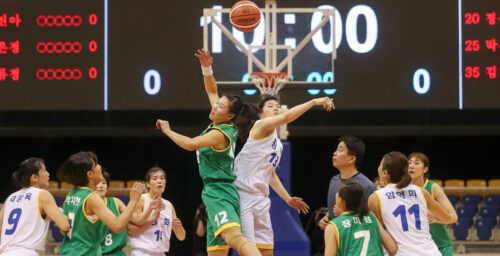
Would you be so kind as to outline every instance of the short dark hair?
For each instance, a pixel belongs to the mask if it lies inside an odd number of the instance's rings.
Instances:
[[[430,162],[429,159],[424,153],[420,152],[413,152],[408,156],[408,160],[409,160],[413,157],[415,157],[418,159],[423,162],[424,167],[429,167]],[[428,171],[424,173],[424,179],[429,179],[430,172],[428,169]]]
[[[29,187],[31,185],[31,181],[30,179],[33,174],[38,175],[40,171],[45,163],[43,159],[34,157],[32,157],[22,161],[17,170],[13,172],[12,177],[12,182],[17,186],[21,188]]]
[[[362,140],[358,138],[353,136],[347,135],[348,136],[343,136],[339,138],[338,142],[344,142],[347,148],[348,152],[349,155],[354,156],[356,157],[355,164],[357,168],[359,167],[364,157],[365,153],[365,145]]]
[[[61,166],[57,174],[57,178],[62,182],[66,182],[71,184],[75,186],[86,186],[88,183],[87,172],[93,169],[98,162],[96,154],[94,152],[86,151],[81,151],[77,153],[70,156]]]
[[[364,216],[368,214],[369,210],[368,208],[367,201],[364,196],[364,191],[362,186],[358,183],[352,180],[348,180],[343,182],[340,187],[338,192],[340,197],[345,201],[346,207],[345,211],[353,211],[357,213],[361,220]]]
[[[151,168],[147,171],[145,176],[146,180],[145,179],[146,183],[149,183],[149,181],[152,175],[157,172],[160,171],[161,171],[165,174],[165,178],[167,175],[166,173],[162,168],[158,167],[153,167]]]
[[[267,94],[263,94],[261,97],[261,102],[260,100],[258,107],[261,114],[262,112],[262,110],[267,101],[273,100],[279,102],[277,103],[281,104],[280,99],[278,96],[274,95]]]
[[[411,177],[408,172],[408,160],[405,155],[398,151],[394,151],[384,155],[382,165],[382,170],[387,170],[390,177],[390,182],[397,183],[397,188],[400,189],[408,186],[411,181]]]

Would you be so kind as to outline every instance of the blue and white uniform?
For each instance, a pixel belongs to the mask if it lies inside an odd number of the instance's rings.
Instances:
[[[252,129],[246,142],[242,149],[235,159],[234,172],[237,177],[234,184],[238,190],[240,198],[241,211],[240,215],[243,235],[262,249],[273,249],[274,238],[269,210],[270,208],[269,189],[269,185],[273,172],[278,165],[281,158],[283,147],[276,130],[269,136],[261,139],[255,139],[252,134]],[[256,124],[262,120],[257,120]]]

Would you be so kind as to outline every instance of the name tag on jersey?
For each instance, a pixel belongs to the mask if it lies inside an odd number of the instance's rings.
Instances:
[[[396,192],[390,191],[391,192],[386,192],[385,195],[387,198],[388,199],[395,199],[396,197],[396,196],[402,199],[405,199],[411,197],[417,198],[417,194],[415,190],[409,189],[411,190],[405,191],[400,191]]]
[[[342,224],[344,228],[348,228],[352,226],[351,221],[352,220],[347,219],[342,221]],[[362,224],[360,220],[357,216],[354,216],[353,219],[353,223],[356,224]],[[367,223],[372,223],[372,221],[370,217],[368,216],[364,216],[363,219],[364,222]]]
[[[24,199],[25,200],[30,201],[32,197],[32,194],[30,193],[26,193],[28,194],[12,195],[9,200],[14,203],[15,202],[20,202]]]
[[[75,206],[78,206],[80,204],[81,198],[79,197],[71,196],[67,196],[65,200],[66,205],[67,204],[71,204]]]

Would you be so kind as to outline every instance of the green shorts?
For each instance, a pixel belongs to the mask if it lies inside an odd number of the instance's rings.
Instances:
[[[439,251],[441,252],[442,256],[452,256],[453,254],[453,248],[451,244],[448,246],[442,247],[438,247]]]
[[[217,183],[212,183],[206,184],[202,192],[202,199],[205,204],[208,218],[207,223],[207,251],[211,251],[221,249],[226,249],[230,248],[222,238],[220,234],[224,230],[230,227],[239,227],[241,230],[240,219],[240,207],[239,196],[236,188],[232,183],[221,182]]]

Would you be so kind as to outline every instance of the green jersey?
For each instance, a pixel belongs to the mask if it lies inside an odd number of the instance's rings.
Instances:
[[[449,235],[449,234],[444,224],[436,223],[431,223],[430,225],[429,223],[430,232],[431,236],[438,248],[446,247],[451,245],[451,241]],[[433,197],[432,187],[435,183],[434,182],[430,180],[426,180],[425,184],[424,185],[424,189],[427,190]]]
[[[224,149],[219,150],[212,147],[201,148],[197,150],[197,159],[199,166],[200,175],[205,185],[209,183],[218,182],[226,182],[231,183],[236,179],[236,175],[233,172],[234,152],[238,131],[234,123],[214,125],[212,122],[201,134],[202,136],[212,130],[219,130],[224,134],[229,142],[228,146]]]
[[[338,248],[337,255],[342,256],[360,255],[375,256],[382,256],[384,255],[382,247],[382,243],[377,221],[373,213],[369,212],[369,214],[364,216],[361,220],[356,213],[350,212],[345,212],[331,221],[330,221],[337,230],[337,240]]]
[[[103,255],[126,256],[126,254],[121,249],[126,246],[127,242],[127,229],[125,228],[119,233],[114,232],[107,226],[99,220],[101,227],[101,234],[104,238],[104,240],[101,244],[102,252]],[[115,216],[119,216],[120,214],[116,201],[116,197],[106,197],[106,204],[108,208],[112,211]]]
[[[101,230],[101,225],[97,222],[98,220],[97,216],[87,216],[84,207],[86,201],[93,192],[89,188],[83,187],[74,187],[66,197],[63,206],[63,212],[68,217],[71,227],[71,228],[64,237],[61,248],[61,255],[81,256],[92,255],[102,255],[100,245],[103,237],[100,232]]]
[[[217,125],[211,124],[200,134],[203,135],[210,131],[215,129],[221,131],[229,142],[228,146],[224,149],[219,150],[212,147],[206,147],[197,150],[197,158],[199,166],[199,172],[204,184],[202,195],[202,199],[206,207],[208,217],[207,226],[207,251],[229,248],[225,241],[220,236],[221,232],[225,229],[232,227],[240,227],[240,211],[239,196],[236,188],[233,184],[237,176],[233,173],[234,152],[238,131],[234,123],[229,124],[221,124]]]

